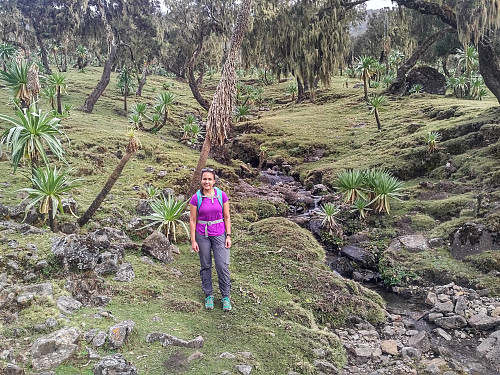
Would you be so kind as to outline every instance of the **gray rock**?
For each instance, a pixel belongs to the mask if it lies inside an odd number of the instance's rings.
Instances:
[[[449,301],[445,301],[447,302],[437,302],[432,309],[431,312],[442,313],[449,313],[453,312],[454,307],[453,302]]]
[[[464,327],[467,325],[467,322],[464,317],[463,317],[459,315],[456,315],[452,316],[439,318],[434,321],[435,324],[445,329],[456,329]]]
[[[197,350],[189,356],[188,355],[187,362],[191,362],[193,361],[202,359],[205,356],[201,352]]]
[[[225,353],[221,353],[218,357],[220,358],[229,359],[234,359],[237,357],[233,354],[228,352],[223,352]]]
[[[150,343],[154,342],[159,341],[161,342],[163,346],[167,346],[171,345],[192,348],[201,348],[204,344],[204,340],[202,336],[199,336],[192,340],[188,341],[184,340],[168,334],[158,332],[154,332],[147,335],[146,342]]]
[[[103,331],[98,331],[92,339],[92,345],[97,348],[101,347],[105,344],[107,337],[107,333]]]
[[[96,266],[100,251],[97,247],[93,246],[86,238],[75,234],[72,234],[55,240],[52,246],[52,252],[61,264],[66,268],[75,268],[79,270],[93,270]]]
[[[428,332],[421,331],[416,335],[412,336],[408,341],[409,346],[416,348],[416,349],[420,349],[424,352],[426,352],[430,350],[431,345]]]
[[[13,355],[13,351],[12,349],[10,350],[4,350],[0,352],[0,360],[6,361],[10,361],[12,360],[14,356]]]
[[[478,224],[469,222],[464,224],[460,227],[452,234],[450,250],[453,257],[457,259],[462,259],[470,255],[480,254],[484,251],[495,250],[500,250],[500,241],[495,240],[495,233],[491,232],[485,226]]]
[[[72,214],[76,215],[78,212],[78,204],[74,198],[71,197],[69,198],[62,199],[62,205],[64,213],[68,214]]]
[[[12,221],[3,221],[1,222],[0,223],[0,231],[5,231],[16,232],[27,235],[30,234],[42,234],[46,232],[45,230],[35,227],[25,223],[22,224],[16,223]]]
[[[35,273],[31,272],[27,274],[23,277],[23,279],[24,281],[29,282],[34,280],[37,279],[38,276]]]
[[[93,243],[93,245],[102,249],[109,248],[111,244],[117,244],[130,245],[133,243],[128,236],[121,230],[116,228],[108,227],[103,227],[89,234],[88,237],[89,241]]]
[[[459,296],[456,298],[454,310],[456,314],[463,315],[468,306],[467,305],[467,301],[463,296]]]
[[[75,234],[79,233],[80,228],[79,227],[76,223],[70,222],[66,222],[64,223],[58,224],[58,228],[62,233],[67,234]]]
[[[99,331],[96,327],[85,332],[82,337],[87,343],[91,343],[94,338]]]
[[[252,366],[248,365],[244,365],[240,364],[242,365],[236,365],[235,367],[238,372],[244,375],[250,375],[252,371]]]
[[[29,201],[24,199],[22,202],[14,206],[10,209],[9,215],[11,219],[17,221],[30,225],[34,223],[38,220],[40,216],[37,209],[33,206],[30,210],[26,211],[27,205],[28,207]]]
[[[136,207],[136,213],[141,216],[147,216],[153,214],[153,211],[150,205],[148,200],[142,199],[140,199]],[[144,226],[145,224],[141,225]]]
[[[404,249],[409,252],[414,253],[426,251],[430,249],[430,247],[426,239],[423,235],[408,235],[402,236],[393,239],[387,250],[393,250],[391,251]]]
[[[137,369],[128,361],[122,357],[121,353],[117,353],[102,358],[98,363],[94,365],[94,375],[137,375],[138,373]]]
[[[489,335],[476,349],[479,356],[487,359],[491,364],[495,370],[500,372],[500,330],[498,330]]]
[[[71,357],[78,349],[77,342],[82,332],[76,328],[67,328],[67,327],[51,333],[47,336],[39,338],[33,343],[30,350],[32,357],[32,363],[33,369],[37,371],[53,369]]]
[[[500,317],[496,317],[488,316],[484,314],[478,314],[471,316],[467,321],[470,326],[478,330],[482,330],[485,331],[500,326]]]
[[[2,220],[6,219],[9,215],[9,211],[8,207],[4,206],[0,201],[0,220]]]
[[[114,349],[121,348],[127,339],[130,335],[132,331],[136,324],[131,320],[126,320],[114,325],[109,328],[108,333],[108,346]]]
[[[368,250],[362,248],[358,246],[351,245],[347,245],[341,248],[341,254],[342,254],[350,259],[363,266],[369,268],[374,266],[375,262],[374,254]]]
[[[47,318],[45,322],[46,326],[50,328],[56,327],[58,324],[57,320],[55,318],[51,317],[49,318]]]
[[[24,369],[14,364],[10,363],[3,369],[2,375],[24,375],[25,373]]]
[[[68,296],[61,296],[57,298],[56,303],[57,306],[63,313],[68,314],[72,314],[76,311],[82,307],[82,303]]]
[[[142,251],[148,254],[154,258],[163,262],[170,262],[173,260],[172,255],[172,246],[170,242],[164,234],[155,230],[153,233],[146,238],[142,246]]]
[[[437,319],[443,317],[443,314],[441,313],[429,313],[427,317],[427,319],[429,322],[433,322]]]
[[[410,347],[403,347],[401,350],[401,354],[404,358],[408,357],[409,358],[414,358],[418,359],[420,358],[422,354],[422,350],[416,348]]]
[[[49,266],[48,262],[45,260],[40,260],[35,264],[34,269],[35,271],[39,271]]]
[[[315,348],[312,350],[315,357],[320,358],[325,358],[327,354],[327,353],[324,348]]]
[[[412,69],[408,74],[406,78],[405,88],[410,88],[418,84],[422,86],[424,92],[432,94],[441,95],[445,95],[447,86],[446,85],[446,77],[436,69],[432,67],[426,66],[419,66]]]
[[[452,340],[452,336],[445,331],[441,328],[437,328],[433,330],[437,335],[441,337],[447,341],[451,341]]]
[[[116,273],[116,276],[112,279],[114,280],[122,282],[130,282],[135,278],[135,274],[132,265],[129,263],[123,263],[118,269]]]
[[[16,302],[21,305],[24,306],[31,304],[31,302],[34,298],[34,294],[32,293],[23,293],[16,298]]]
[[[88,353],[90,361],[91,360],[96,360],[101,358],[98,352],[97,352],[91,348],[87,346],[85,347]]]
[[[338,371],[336,367],[331,363],[325,360],[320,360],[316,359],[315,361],[314,359],[314,367],[318,370],[326,374],[338,374]]]
[[[394,340],[385,340],[381,341],[381,349],[383,353],[386,353],[394,356],[398,355],[398,346],[396,341]]]
[[[119,255],[115,253],[111,253],[110,251],[106,251],[101,253],[98,259],[98,264],[94,267],[94,272],[99,275],[107,275],[115,273],[118,269]]]

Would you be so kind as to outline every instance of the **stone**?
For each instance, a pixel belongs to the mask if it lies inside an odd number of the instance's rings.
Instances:
[[[34,269],[36,271],[40,271],[45,268],[48,267],[48,262],[45,260],[40,260],[35,264]]]
[[[72,327],[65,327],[46,336],[37,339],[30,348],[30,352],[32,357],[32,368],[37,371],[44,370],[49,370],[55,368],[68,359],[78,350],[78,340],[81,334],[79,329]]]
[[[61,296],[57,298],[56,303],[57,306],[63,313],[68,314],[72,314],[76,311],[82,307],[82,303],[68,296]]]
[[[404,236],[400,236],[392,240],[387,250],[391,250],[394,251],[404,249],[412,253],[416,253],[426,251],[430,249],[430,247],[426,239],[423,235],[408,235]]]
[[[417,359],[421,357],[422,353],[423,352],[419,349],[418,349],[411,347],[403,347],[401,350],[401,354],[403,358],[415,358]]]
[[[92,345],[97,348],[101,347],[105,344],[107,337],[107,333],[103,331],[98,331],[92,339]]]
[[[29,201],[24,199],[22,202],[12,207],[11,208],[9,213],[10,219],[24,223],[30,225],[34,223],[38,220],[40,216],[37,209],[33,206],[30,210],[26,211],[27,205],[28,207]]]
[[[36,295],[43,296],[53,297],[53,292],[52,285],[50,282],[46,282],[48,283],[34,284],[22,287],[22,292],[27,293],[31,293]]]
[[[96,267],[99,254],[99,248],[92,246],[92,244],[87,241],[86,238],[75,234],[72,234],[55,240],[52,246],[52,251],[59,263],[65,267],[78,269],[79,270],[92,270]]]
[[[79,227],[76,223],[70,222],[64,222],[66,223],[62,223],[58,224],[58,230],[65,234],[75,234],[79,233]]]
[[[98,352],[87,346],[84,348],[86,348],[88,355],[89,359],[92,360],[96,360],[101,358]]]
[[[351,278],[355,269],[353,263],[354,262],[346,257],[339,257],[334,259],[329,263],[329,267],[340,275],[344,277]]]
[[[406,79],[406,85],[407,93],[414,86],[418,84],[423,87],[422,91],[432,94],[441,95],[445,95],[447,87],[446,83],[446,79],[444,75],[440,73],[437,69],[427,66],[419,66],[414,68],[407,74]]]
[[[480,254],[485,251],[494,250],[500,250],[500,241],[494,239],[496,238],[495,233],[489,231],[484,225],[468,222],[459,227],[452,235],[451,238],[452,238],[450,247],[451,255],[457,259],[464,259],[466,256]]]
[[[196,351],[189,356],[188,355],[187,361],[190,362],[197,360],[199,360],[203,358],[205,356],[200,351]]]
[[[16,298],[16,302],[21,305],[24,306],[31,304],[31,303],[34,298],[34,294],[30,293],[23,293]]]
[[[325,358],[327,354],[327,353],[324,348],[316,348],[312,349],[312,351],[315,356],[315,357],[320,358]]]
[[[320,360],[316,359],[318,360],[314,360],[314,366],[317,370],[321,371],[326,374],[338,374],[338,371],[336,367],[331,363],[325,360]]]
[[[381,349],[383,353],[389,354],[394,356],[398,355],[398,346],[396,341],[394,340],[382,340],[381,343]]]
[[[94,375],[137,375],[138,373],[137,369],[128,361],[122,357],[122,354],[118,353],[101,358],[98,363],[94,365]]]
[[[452,336],[446,332],[446,331],[441,328],[437,328],[433,330],[437,335],[441,337],[447,341],[451,341],[452,340]]]
[[[123,263],[118,269],[116,273],[116,276],[112,279],[114,280],[122,282],[130,282],[135,278],[135,274],[132,265],[129,263]]]
[[[0,220],[2,220],[6,219],[9,215],[9,211],[8,207],[4,206],[0,201]]]
[[[437,296],[436,294],[432,292],[428,292],[425,302],[426,304],[430,306],[434,306],[435,303],[437,303]]]
[[[453,302],[449,301],[445,301],[447,302],[437,302],[432,309],[431,312],[444,313],[449,313],[453,312],[454,308]]]
[[[494,317],[483,314],[475,314],[477,315],[472,315],[467,321],[470,326],[478,330],[482,330],[485,331],[493,328],[500,327],[500,317]]]
[[[148,216],[150,215],[154,212],[151,207],[148,200],[144,199],[140,199],[136,207],[136,213],[140,216]],[[144,226],[145,224],[141,225]]]
[[[99,331],[96,327],[85,332],[82,337],[87,343],[91,343],[94,338]]]
[[[446,361],[442,358],[439,358],[439,357],[425,362],[426,370],[429,374],[441,374],[441,368],[445,367],[447,365]]]
[[[220,358],[229,359],[234,359],[237,357],[233,354],[228,352],[223,352],[225,353],[221,353],[218,357]]]
[[[154,258],[163,262],[170,262],[173,260],[172,253],[172,246],[170,242],[166,236],[162,232],[155,231],[146,238],[142,246],[142,251],[148,254]]]
[[[428,333],[424,331],[420,331],[418,334],[413,336],[409,338],[408,342],[409,346],[413,347],[417,349],[421,349],[424,353],[430,350],[431,345]]]
[[[476,351],[480,357],[482,357],[488,360],[496,371],[500,372],[500,330],[497,330],[489,335],[476,349]]]
[[[155,332],[147,335],[146,338],[146,342],[150,343],[154,342],[159,341],[161,342],[163,346],[167,346],[171,345],[176,346],[192,348],[202,348],[204,344],[204,340],[202,336],[197,336],[196,338],[189,341],[183,340],[171,335],[159,332]]]
[[[436,319],[434,322],[437,325],[445,329],[458,329],[466,326],[467,322],[464,317],[463,317],[459,315],[455,315],[451,316],[448,316]]]
[[[427,319],[429,322],[433,322],[437,319],[443,317],[443,314],[441,313],[430,313],[427,315]]]
[[[350,245],[346,245],[341,248],[341,254],[361,265],[368,268],[375,266],[375,259],[373,253],[368,250],[362,248],[358,246]]]
[[[456,299],[455,304],[454,311],[456,314],[463,315],[468,306],[467,304],[467,300],[462,296],[458,296]]]
[[[491,313],[491,316],[494,317],[500,317],[500,307],[497,307],[493,309]]]
[[[374,349],[375,348],[365,347],[354,348],[354,354],[358,357],[371,357],[373,353]]]
[[[2,375],[24,375],[25,373],[24,369],[14,364],[10,363],[3,369]]]
[[[115,273],[118,269],[119,256],[118,254],[114,254],[109,251],[105,251],[99,255],[98,262],[94,269],[95,273],[102,276],[111,274]]]
[[[108,331],[108,346],[113,349],[121,348],[130,335],[136,324],[131,320],[127,320],[116,324],[110,327]]]
[[[252,371],[252,366],[248,365],[244,365],[240,364],[235,366],[236,370],[241,374],[246,375],[250,375]]]
[[[77,215],[78,211],[78,204],[76,200],[74,198],[70,197],[71,198],[66,198],[61,200],[64,213],[73,215]]]

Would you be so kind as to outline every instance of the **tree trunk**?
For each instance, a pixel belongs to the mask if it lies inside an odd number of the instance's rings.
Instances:
[[[442,68],[444,73],[446,77],[451,77],[451,75],[447,67],[448,57],[449,56],[447,53],[446,55],[442,57]]]
[[[484,80],[484,83],[497,99],[500,104],[500,67],[498,61],[498,57],[495,53],[488,37],[489,36],[483,36],[480,40],[478,47],[479,63],[479,67],[480,73]]]
[[[126,113],[128,109],[127,106],[127,102],[128,90],[129,89],[125,88],[124,93],[124,110]]]
[[[62,66],[62,72],[67,72],[67,48],[64,48],[63,51],[63,60],[61,64]]]
[[[122,173],[123,169],[135,152],[130,152],[127,150],[122,157],[104,186],[101,191],[84,214],[79,218],[78,223],[80,227],[84,226],[93,216],[111,190],[113,186]]]
[[[199,187],[201,179],[201,171],[204,167],[208,158],[210,152],[211,146],[211,141],[208,136],[206,136],[201,150],[199,159],[192,178],[189,189],[188,196],[189,197],[193,195]]]
[[[374,109],[375,118],[377,123],[377,127],[378,131],[381,131],[381,124],[378,111],[377,109]]]
[[[52,232],[55,233],[57,229],[56,221],[54,217],[53,218],[52,210],[49,210],[48,213],[49,221],[49,225]]]
[[[296,103],[299,103],[307,98],[306,97],[304,86],[302,83],[302,82],[299,77],[296,78],[297,82],[297,89],[298,93],[297,94],[297,98]]]
[[[61,88],[59,84],[57,87],[57,110],[59,115],[62,115],[62,111],[61,94]]]
[[[388,92],[395,95],[405,95],[407,91],[406,86],[406,74],[411,70],[418,60],[433,43],[444,36],[447,32],[455,31],[449,28],[447,29],[441,30],[436,33],[431,35],[418,46],[414,51],[411,57],[402,65],[398,68],[397,75],[396,79],[392,83],[388,89]]]
[[[363,80],[364,86],[363,84],[364,91],[364,95],[365,101],[369,102],[368,101],[368,83],[367,74],[363,73]]]
[[[148,67],[149,69],[149,65],[146,65],[141,78],[138,84],[138,87],[136,92],[136,96],[141,96],[142,94],[142,90],[146,82],[147,75],[149,74]]]
[[[188,82],[192,93],[197,102],[206,110],[208,111],[210,107],[210,102],[204,98],[199,90],[199,86],[194,74],[196,60],[203,47],[203,40],[204,32],[203,27],[198,34],[197,47],[193,53],[187,65],[188,77]]]
[[[108,33],[108,40],[109,44],[108,49],[108,55],[103,71],[101,78],[93,91],[86,100],[82,107],[80,108],[83,112],[90,113],[92,112],[95,104],[106,88],[109,83],[112,69],[112,65],[117,51],[117,45],[114,33],[109,25],[107,25]]]
[[[36,26],[36,22],[37,21],[33,20],[33,27],[35,32],[36,38],[40,48],[42,61],[46,74],[50,75],[52,73],[48,60],[48,56],[42,39],[41,34]]]

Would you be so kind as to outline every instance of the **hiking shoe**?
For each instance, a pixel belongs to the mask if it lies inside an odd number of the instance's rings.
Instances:
[[[214,297],[210,295],[211,296],[207,296],[205,300],[205,308],[209,310],[212,310],[214,307]]]
[[[222,297],[223,311],[231,311],[232,307],[231,305],[230,298],[228,297],[224,297],[223,299]]]

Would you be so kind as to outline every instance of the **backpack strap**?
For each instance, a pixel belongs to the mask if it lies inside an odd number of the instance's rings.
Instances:
[[[218,189],[220,188],[214,187],[215,192],[221,206],[222,208],[223,206],[223,201],[222,194],[222,190]]]
[[[197,190],[196,194],[197,198],[197,215],[198,215],[200,207],[202,203],[202,199],[203,199],[202,197],[201,190]]]
[[[197,215],[199,212],[199,210],[202,203],[203,197],[207,197],[202,195],[201,190],[199,190],[196,192],[197,200]],[[223,207],[223,203],[222,192],[223,191],[216,187],[214,187],[215,195],[217,198],[221,206],[222,207]],[[209,196],[212,200],[213,203],[213,196]]]

